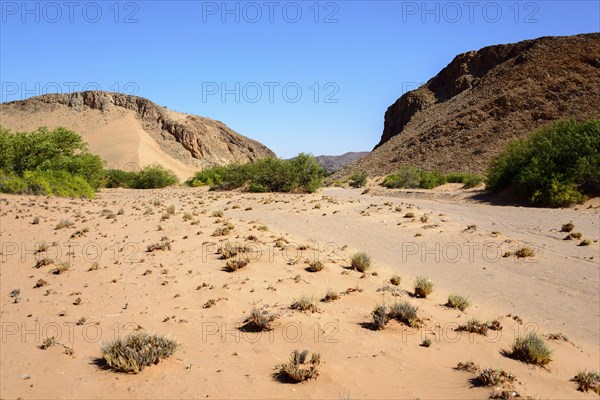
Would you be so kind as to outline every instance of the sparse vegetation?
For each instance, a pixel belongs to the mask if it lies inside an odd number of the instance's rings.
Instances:
[[[393,275],[390,279],[390,283],[395,286],[399,286],[401,282],[401,278],[397,275]]]
[[[456,294],[451,294],[448,298],[446,305],[451,308],[458,309],[462,311],[464,311],[467,307],[471,306],[468,298],[467,297]]]
[[[524,258],[531,257],[535,256],[535,252],[532,248],[528,247],[524,247],[519,249],[514,253],[516,257],[520,258]]]
[[[542,366],[548,364],[551,360],[551,353],[542,337],[535,333],[530,333],[524,337],[518,337],[512,345],[510,355],[511,357],[526,363]]]
[[[157,335],[149,335],[143,332],[129,334],[124,340],[118,339],[112,343],[102,346],[101,351],[104,358],[108,366],[118,371],[129,373],[131,372],[136,374],[140,372],[146,367],[159,362],[175,353],[179,346],[176,341]]]
[[[332,289],[327,289],[327,290],[324,296],[321,300],[323,302],[331,302],[339,299],[340,298],[340,294],[336,291]]]
[[[309,311],[313,313],[318,311],[318,306],[316,301],[313,296],[306,295],[302,295],[299,299],[294,299],[289,308],[304,311]]]
[[[580,371],[572,380],[578,383],[578,390],[585,392],[590,390],[600,395],[600,375],[598,372],[586,371]]]
[[[288,362],[277,366],[278,372],[280,379],[289,380],[296,383],[318,378],[319,370],[321,362],[319,353],[313,353],[309,360],[308,357],[309,351],[307,350],[302,351],[294,350],[291,354]]]
[[[270,314],[266,311],[262,311],[257,308],[253,308],[248,318],[244,321],[246,325],[244,327],[249,328],[255,331],[269,331],[273,329],[271,323],[275,320],[276,316]]]
[[[306,268],[307,271],[312,272],[318,272],[324,269],[324,265],[321,261],[315,260],[309,263],[309,267]]]
[[[238,270],[239,269],[243,268],[249,264],[249,259],[241,259],[239,260],[231,259],[226,261],[225,270],[229,272],[234,272]]]
[[[355,253],[351,258],[351,267],[356,270],[360,272],[365,272],[370,268],[371,264],[371,259],[367,254],[363,252],[358,252],[360,253]]]
[[[561,230],[560,232],[564,232],[569,233],[573,231],[574,227],[575,227],[573,223],[569,222],[570,223],[564,224],[562,225]]]
[[[492,189],[499,190],[512,185],[517,193],[527,197],[533,205],[548,207],[562,207],[582,202],[586,195],[600,195],[600,124],[600,120],[592,119],[587,121],[563,120],[555,123],[534,133],[525,139],[512,141],[499,156],[492,161],[488,170],[487,184]]]
[[[477,382],[482,386],[488,387],[493,386],[503,385],[507,383],[511,383],[515,381],[516,377],[510,372],[505,371],[501,369],[485,368],[477,375]]]
[[[416,297],[426,298],[430,294],[432,293],[433,289],[433,282],[429,278],[420,276],[422,277],[417,277],[414,283],[414,293]]]
[[[418,308],[406,301],[402,301],[394,304],[390,307],[389,316],[390,319],[395,319],[409,326],[414,327],[418,325],[419,321],[417,314]]]
[[[75,225],[74,224],[72,221],[64,219],[63,219],[55,226],[55,230],[57,230],[65,228],[69,228]]]

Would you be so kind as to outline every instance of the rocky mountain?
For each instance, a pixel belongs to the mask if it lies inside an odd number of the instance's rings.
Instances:
[[[144,98],[124,94],[95,91],[67,94],[51,94],[0,104],[0,124],[14,131],[33,130],[41,126],[52,128],[62,126],[80,133],[90,145],[90,150],[108,161],[108,168],[134,169],[154,163],[158,163],[173,170],[182,178],[190,176],[197,170],[203,167],[227,164],[233,162],[247,162],[274,155],[270,149],[258,142],[236,133],[221,122],[203,117],[171,111]]]
[[[331,173],[337,171],[350,164],[360,159],[369,153],[367,152],[348,152],[338,156],[325,155],[317,156],[315,157],[318,163],[327,171]]]
[[[401,96],[385,113],[384,128],[380,142],[370,154],[337,174],[344,175],[359,171],[365,171],[372,175],[388,174],[402,164],[411,164],[422,168],[455,171],[484,172],[489,162],[510,140],[522,137],[559,119],[568,118],[583,119],[595,117],[600,119],[600,33],[563,37],[547,37],[510,44],[490,46],[456,56],[452,62],[422,86]]]

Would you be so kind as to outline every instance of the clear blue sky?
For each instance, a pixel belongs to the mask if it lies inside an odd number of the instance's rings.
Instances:
[[[339,154],[349,151],[370,150],[379,140],[382,131],[384,112],[402,93],[431,78],[459,53],[491,45],[551,35],[567,35],[600,31],[600,10],[598,1],[277,1],[84,1],[26,2],[1,0],[1,101],[11,101],[49,92],[89,89],[116,90],[148,98],[171,109],[221,120],[240,133],[263,142],[282,157],[289,157],[303,151],[315,154]]]

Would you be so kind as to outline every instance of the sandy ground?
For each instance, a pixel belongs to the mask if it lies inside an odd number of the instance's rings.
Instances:
[[[445,197],[425,199],[399,191],[361,195],[361,190],[329,188],[312,195],[216,193],[200,188],[177,188],[161,190],[139,191],[119,189],[102,191],[94,201],[24,196],[0,197],[1,268],[0,297],[2,332],[0,359],[0,398],[393,398],[486,399],[494,388],[476,386],[471,373],[455,370],[458,362],[472,361],[483,367],[503,368],[518,376],[513,388],[522,396],[538,399],[598,398],[595,394],[578,392],[571,378],[582,369],[600,370],[599,208],[552,210],[490,205]],[[176,339],[182,345],[175,355],[134,375],[113,372],[102,363],[100,345],[141,329]],[[562,333],[568,340],[547,340],[554,360],[545,368],[533,367],[503,355],[517,336],[534,331],[544,335]],[[285,362],[292,350],[306,348],[320,353],[323,363],[318,379],[299,384],[282,383],[273,376],[277,364]],[[370,329],[371,313],[377,304],[406,300],[419,307],[420,328],[414,329],[392,321],[381,332]],[[229,240],[252,248],[250,265],[230,274],[215,250]],[[255,334],[238,329],[254,306],[278,315],[272,331]],[[289,308],[293,299],[308,294],[320,299],[329,288],[340,293],[340,300],[320,304],[318,313],[302,312]],[[457,326],[474,317],[484,321],[498,319],[504,327],[485,336],[454,331]],[[349,269],[349,257],[356,251],[367,251],[374,264],[366,274]],[[436,287],[427,299],[413,298],[413,281],[418,275],[430,277]],[[444,306],[448,295],[454,292],[468,296],[472,304],[464,313]],[[565,240],[560,225],[571,221],[590,246],[578,246],[580,240]],[[534,258],[501,257],[526,245],[536,250]],[[171,243],[171,250],[147,252],[147,246],[165,238]],[[305,270],[308,261],[323,260],[326,268],[314,274]],[[57,276],[51,272],[59,261],[70,261],[69,270]],[[235,226],[227,236],[212,236],[214,230],[229,223]],[[41,350],[43,339],[53,336],[60,345]],[[35,268],[36,262],[46,256],[56,263]],[[403,278],[398,288],[389,283],[392,274]],[[55,229],[63,218],[74,223],[72,227]],[[9,295],[13,289],[21,289],[18,303]],[[419,346],[425,337],[433,341],[429,348]],[[47,250],[35,253],[42,243],[48,244]],[[48,285],[33,288],[40,278]],[[216,305],[203,308],[211,298]],[[223,217],[211,216],[220,209]],[[174,214],[166,211],[173,204]]]

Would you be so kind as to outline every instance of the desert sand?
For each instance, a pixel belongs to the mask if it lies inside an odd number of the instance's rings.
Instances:
[[[142,191],[119,189],[102,190],[95,200],[3,195],[0,199],[2,258],[0,293],[2,333],[0,398],[388,398],[486,399],[493,389],[472,384],[473,374],[455,369],[457,363],[471,361],[483,367],[502,368],[517,375],[514,389],[523,397],[550,399],[598,398],[594,393],[581,393],[570,379],[581,370],[600,369],[599,208],[540,209],[486,204],[456,194],[456,187],[449,186],[423,194],[401,191],[326,188],[314,194],[261,194],[210,192],[203,188],[176,188]],[[139,329],[177,339],[181,348],[171,357],[134,375],[114,372],[101,361],[101,345]],[[544,368],[527,365],[504,355],[516,337],[534,331],[544,335],[561,333],[566,339],[547,340],[554,360]],[[320,353],[323,363],[318,379],[298,384],[282,383],[274,377],[276,365],[286,361],[292,350],[306,348]],[[419,307],[420,329],[390,322],[384,331],[371,330],[373,307],[405,299]],[[250,265],[228,273],[216,249],[228,241],[250,247]],[[278,315],[272,331],[257,334],[238,330],[254,306]],[[306,294],[321,300],[328,288],[340,293],[340,300],[318,303],[318,313],[290,310],[292,300]],[[471,318],[501,321],[502,331],[490,331],[487,336],[455,331],[456,327]],[[425,299],[412,297],[414,278],[423,275],[434,281],[434,292]],[[364,274],[349,268],[350,255],[360,250],[370,255],[374,265]],[[579,247],[579,240],[565,240],[560,226],[569,221],[592,244]],[[472,305],[463,312],[444,306],[451,292],[468,296]],[[535,257],[522,259],[502,256],[525,246],[535,249]],[[304,270],[315,259],[325,262],[324,270],[314,273]],[[70,261],[70,269],[59,275],[51,273],[59,261]],[[162,241],[170,243],[170,250],[147,251],[147,246]],[[213,236],[213,232],[227,224],[235,226],[227,236]],[[53,336],[59,345],[42,350],[43,339]],[[48,257],[55,263],[34,268],[38,260]],[[72,227],[55,229],[62,219],[72,221]],[[402,277],[399,287],[389,284],[393,274]],[[427,337],[433,342],[429,348],[419,345]],[[9,294],[20,288],[19,302]],[[33,288],[41,278],[48,285]],[[33,254],[45,242],[47,250]]]

